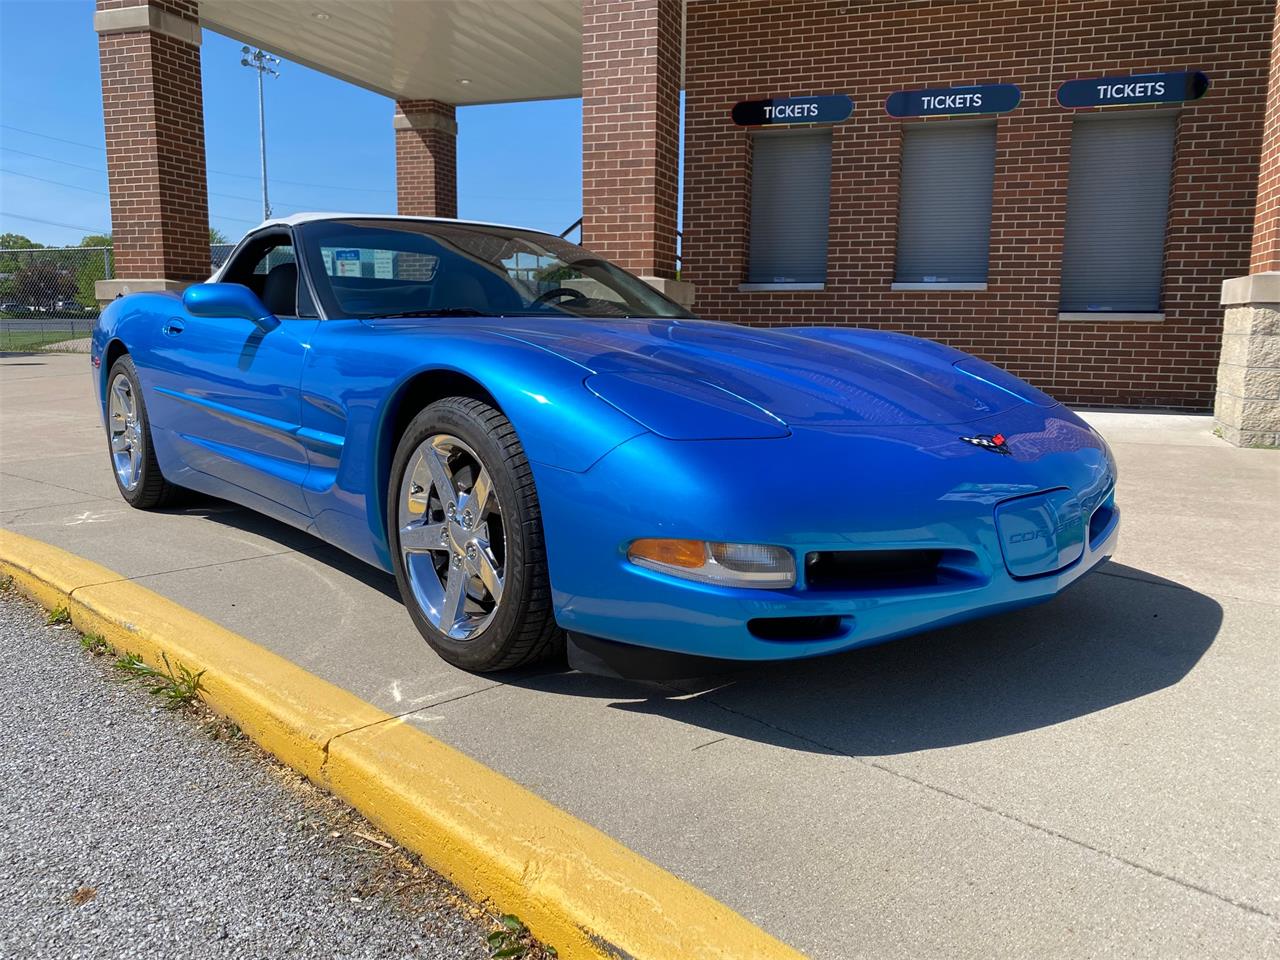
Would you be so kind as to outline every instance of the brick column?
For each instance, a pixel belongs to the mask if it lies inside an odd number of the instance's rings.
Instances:
[[[583,245],[625,267],[681,302],[692,303],[692,286],[676,282],[676,253],[682,9],[680,0],[583,0]]]
[[[1273,27],[1268,93],[1258,177],[1250,275],[1228,280],[1223,284],[1222,303],[1226,309],[1215,405],[1215,418],[1220,435],[1236,446],[1280,446],[1280,18]]]
[[[179,289],[211,273],[204,131],[200,61],[200,31],[197,0],[98,0],[94,23],[98,35],[116,279],[98,282],[96,292],[100,301],[138,290]]]
[[[395,134],[396,156],[397,208],[401,215],[448,217],[457,217],[457,179],[456,142],[457,128],[454,105],[433,100],[397,101],[393,124]]]

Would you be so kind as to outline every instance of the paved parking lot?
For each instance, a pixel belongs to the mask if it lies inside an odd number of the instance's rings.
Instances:
[[[394,581],[303,534],[230,505],[206,500],[167,514],[140,514],[122,503],[113,486],[83,356],[23,355],[0,358],[0,524],[100,562],[274,650],[485,762],[688,880],[815,958],[1036,956],[1280,957],[1280,651],[1280,453],[1233,449],[1211,435],[1207,417],[1103,414],[1093,418],[1113,443],[1121,468],[1122,546],[1114,562],[1047,605],[836,658],[757,668],[714,689],[639,685],[544,669],[496,679],[471,676],[444,665],[421,642],[396,598]]]

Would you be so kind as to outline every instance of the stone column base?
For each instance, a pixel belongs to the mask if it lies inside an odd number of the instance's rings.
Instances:
[[[1223,283],[1222,303],[1226,308],[1214,414],[1217,428],[1223,438],[1234,445],[1250,447],[1280,447],[1280,272],[1269,272],[1231,279]]]
[[[95,282],[95,299],[101,304],[105,304],[121,296],[141,292],[162,292],[166,291],[179,292],[198,281],[188,281],[157,278],[153,279],[122,279],[100,280]]]

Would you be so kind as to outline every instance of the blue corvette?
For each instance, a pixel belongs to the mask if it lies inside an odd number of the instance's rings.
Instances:
[[[1112,554],[1118,536],[1114,459],[1098,433],[1050,397],[988,363],[934,342],[876,330],[820,327],[756,328],[702,321],[623,270],[557,237],[522,229],[456,221],[374,216],[310,215],[269,222],[246,236],[211,281],[174,293],[134,293],[104,309],[93,335],[92,356],[114,475],[124,500],[143,510],[164,505],[181,487],[232,500],[305,530],[395,575],[409,613],[428,643],[448,662],[475,672],[506,669],[568,649],[571,662],[585,669],[639,673],[664,654],[743,661],[805,657],[838,651],[1048,599]]]

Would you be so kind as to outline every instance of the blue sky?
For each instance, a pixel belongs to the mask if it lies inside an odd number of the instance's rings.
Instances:
[[[45,244],[75,244],[84,234],[107,230],[110,225],[97,46],[91,0],[0,0],[0,233],[20,233]],[[276,213],[310,210],[394,211],[394,149],[390,99],[287,61],[267,87],[268,170],[272,204]],[[581,105],[579,99],[463,108],[459,110],[459,213],[461,217],[512,222],[558,232],[581,216]],[[261,220],[255,73],[239,65],[241,43],[205,30],[202,58],[211,224],[233,239]]]

